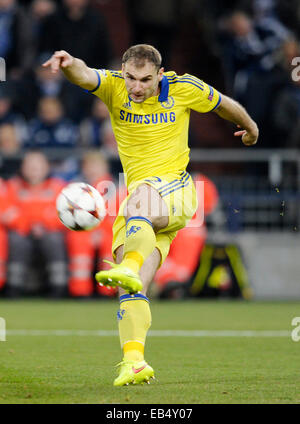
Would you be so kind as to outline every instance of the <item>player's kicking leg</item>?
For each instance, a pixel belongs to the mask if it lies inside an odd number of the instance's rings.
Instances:
[[[156,189],[146,184],[141,184],[128,199],[123,212],[126,223],[124,249],[124,256],[120,264],[113,264],[111,269],[98,272],[95,277],[99,284],[114,287],[118,286],[132,294],[142,291],[143,285],[139,276],[139,272],[144,262],[151,254],[154,250],[156,242],[156,236],[155,232],[168,226],[168,208]]]
[[[145,261],[140,271],[140,276],[144,287],[141,293],[130,295],[120,288],[120,308],[118,312],[118,323],[121,347],[123,352],[123,359],[119,366],[118,375],[114,382],[114,386],[122,386],[130,384],[138,384],[149,383],[151,378],[155,379],[153,368],[144,360],[144,348],[147,332],[151,324],[151,314],[149,300],[146,295],[149,286],[159,265],[161,258],[158,249],[155,249],[151,255]],[[117,262],[121,262],[123,257],[123,245],[116,250],[116,258]]]

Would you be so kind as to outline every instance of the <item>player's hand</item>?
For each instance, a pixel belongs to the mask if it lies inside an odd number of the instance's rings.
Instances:
[[[59,50],[61,51],[56,51],[51,57],[49,60],[42,64],[43,67],[51,67],[51,72],[55,73],[61,68],[65,68],[72,65],[74,58],[74,57],[70,55],[70,54],[63,50]]]
[[[244,145],[248,146],[255,145],[257,141],[258,137],[258,130],[256,127],[256,129],[252,131],[240,130],[235,132],[233,136],[242,137],[242,141]],[[240,127],[240,125],[236,125],[238,126],[239,129]]]

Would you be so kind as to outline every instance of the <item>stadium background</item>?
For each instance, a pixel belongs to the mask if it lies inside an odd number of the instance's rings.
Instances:
[[[300,120],[299,83],[291,78],[297,68],[291,61],[299,56],[299,32],[300,8],[298,0],[162,0],[95,0],[90,2],[88,17],[76,24],[76,9],[69,20],[59,11],[59,3],[49,0],[22,1],[0,0],[0,57],[6,58],[6,81],[0,84],[0,403],[44,404],[51,403],[107,404],[98,413],[125,404],[128,410],[135,408],[129,404],[186,404],[196,414],[195,404],[212,403],[242,404],[257,403],[299,403],[299,234]],[[89,66],[119,68],[121,54],[134,42],[151,42],[162,51],[165,67],[180,74],[189,72],[241,102],[258,123],[261,133],[258,145],[247,148],[232,136],[235,127],[212,114],[192,114],[190,129],[191,159],[190,170],[195,178],[200,173],[208,178],[206,186],[210,187],[207,205],[211,210],[204,227],[189,228],[183,250],[184,265],[197,258],[206,240],[204,271],[209,269],[207,261],[216,246],[239,248],[242,256],[235,255],[232,264],[236,275],[248,282],[254,294],[253,301],[230,299],[225,268],[218,267],[222,249],[216,253],[209,294],[226,299],[175,299],[188,294],[173,279],[186,278],[185,269],[178,269],[177,248],[164,277],[172,283],[164,295],[172,300],[155,300],[159,286],[151,285],[152,325],[147,337],[146,357],[156,371],[155,384],[127,387],[119,391],[112,386],[115,365],[121,358],[116,321],[117,298],[106,301],[108,293],[92,292],[93,274],[83,285],[74,279],[72,295],[58,301],[49,301],[45,283],[51,272],[38,253],[39,244],[31,257],[30,272],[25,278],[18,248],[12,257],[5,240],[11,231],[29,234],[30,239],[51,241],[43,225],[28,226],[24,217],[40,216],[39,196],[26,204],[26,190],[35,195],[23,181],[15,180],[7,196],[8,180],[15,177],[27,150],[36,147],[51,161],[51,174],[57,178],[51,187],[53,192],[72,179],[117,178],[120,167],[116,154],[115,144],[105,109],[101,103],[93,104],[94,98],[71,84],[41,71],[40,64],[56,49],[63,48],[86,60]],[[71,285],[69,278],[91,269],[96,245],[100,256],[108,256],[110,225],[109,221],[92,239],[68,243],[76,249],[71,254],[72,264],[65,259],[58,268],[53,268],[54,278],[69,269],[61,281]],[[21,281],[24,293],[7,291],[8,276],[14,281]],[[82,245],[90,249],[85,262],[75,261]],[[8,214],[5,206],[15,192],[15,215]],[[47,169],[44,156],[38,156],[39,170]],[[85,0],[63,0],[60,4],[79,4]],[[41,183],[38,195],[50,192]],[[110,174],[106,167],[104,159],[110,162]],[[75,266],[85,263],[84,270]],[[12,240],[18,246],[19,238]]]
[[[269,0],[237,1],[201,0],[166,0],[162,2],[126,0],[66,0],[59,2],[48,0],[21,1],[0,0],[0,56],[6,60],[6,82],[0,83],[0,177],[6,182],[17,174],[24,154],[30,149],[37,148],[45,154],[51,162],[51,175],[66,182],[83,179],[81,159],[83,152],[92,149],[99,150],[110,165],[111,176],[117,181],[120,168],[114,139],[105,108],[86,92],[42,70],[41,65],[54,50],[63,49],[84,60],[91,67],[115,69],[119,68],[122,54],[131,44],[145,42],[153,44],[162,52],[164,67],[180,74],[187,72],[200,78],[243,104],[260,128],[259,143],[254,147],[246,148],[233,135],[234,126],[211,113],[202,115],[193,113],[191,117],[190,134],[191,160],[189,169],[192,174],[203,173],[214,183],[218,191],[219,202],[211,214],[207,216],[207,245],[239,246],[249,282],[256,299],[294,299],[300,297],[298,255],[300,215],[299,210],[300,160],[300,90],[299,81],[291,79],[297,63],[292,64],[293,58],[300,57],[299,38],[300,7],[297,1]],[[2,210],[1,238],[1,296],[14,296],[15,292],[6,290],[6,278],[16,278],[12,271],[10,245],[9,241],[5,252],[5,239],[15,227],[8,223]],[[24,289],[26,294],[44,294],[41,276],[35,277],[37,264],[33,264]],[[72,291],[71,295],[101,297],[109,294],[88,290],[81,292]],[[94,244],[101,252],[101,233]],[[70,258],[65,258],[65,264],[70,272]],[[217,295],[229,295],[224,288]],[[173,290],[173,296],[180,296],[180,291]],[[70,274],[65,279],[69,285]],[[169,282],[176,283],[173,277]]]

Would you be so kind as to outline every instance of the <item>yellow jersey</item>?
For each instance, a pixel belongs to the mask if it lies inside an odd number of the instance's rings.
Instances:
[[[96,70],[98,81],[96,89],[89,91],[100,98],[107,106],[110,114],[112,126],[118,146],[119,155],[124,171],[127,186],[134,182],[143,180],[148,177],[170,174],[179,174],[186,169],[189,159],[188,133],[190,110],[194,110],[203,113],[214,110],[220,103],[221,97],[217,90],[199,79],[189,74],[179,76],[173,71],[164,73],[160,86],[160,94],[149,98],[142,103],[134,103],[129,97],[121,71],[102,70]]]

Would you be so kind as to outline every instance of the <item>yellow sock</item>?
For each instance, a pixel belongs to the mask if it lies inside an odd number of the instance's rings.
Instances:
[[[137,216],[131,218],[127,221],[126,230],[126,237],[124,245],[124,256],[123,260],[121,264],[130,268],[134,272],[138,273],[144,261],[153,251],[155,247],[156,242],[156,238],[155,233],[153,229],[152,224],[147,218]]]
[[[120,341],[123,352],[123,359],[126,360],[136,361],[138,362],[144,360],[144,348],[147,332],[151,324],[151,313],[149,305],[149,301],[147,297],[139,293],[133,295],[125,294],[120,297],[120,310],[118,311],[119,331]]]

